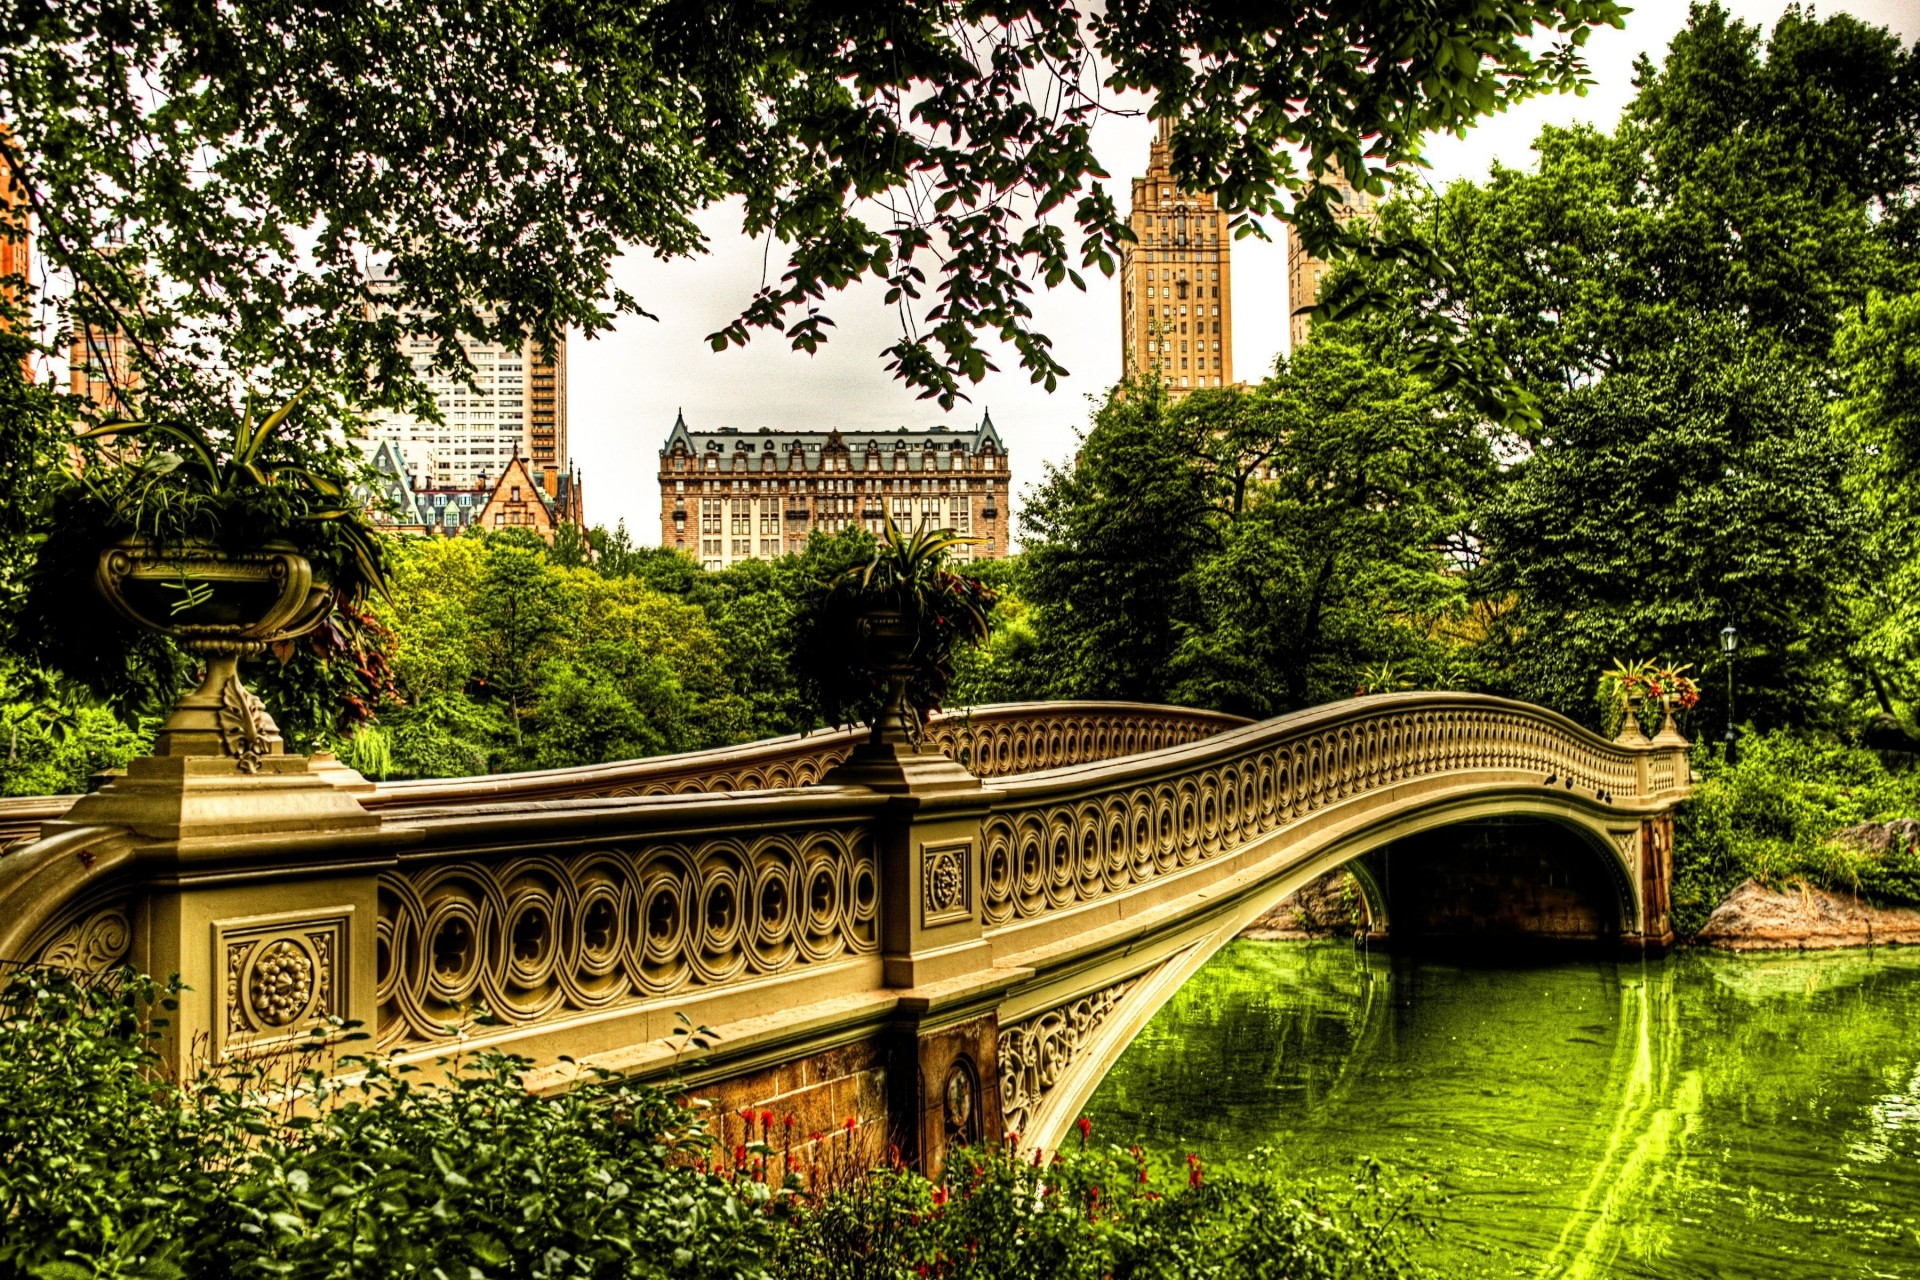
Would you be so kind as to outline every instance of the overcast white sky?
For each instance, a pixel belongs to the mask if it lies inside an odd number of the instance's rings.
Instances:
[[[1040,478],[1044,464],[1070,458],[1094,397],[1119,379],[1120,346],[1117,280],[1091,274],[1085,294],[1066,286],[1034,298],[1036,321],[1071,374],[1053,394],[1029,383],[1011,350],[995,356],[1001,370],[970,389],[972,401],[945,413],[890,380],[879,353],[898,338],[897,321],[875,287],[830,297],[826,309],[838,325],[818,355],[792,352],[777,333],[762,333],[746,348],[713,354],[704,339],[735,316],[761,282],[763,246],[740,235],[737,211],[720,206],[703,217],[712,251],[702,258],[665,262],[630,254],[617,269],[618,281],[660,319],[623,318],[613,333],[569,343],[571,448],[584,473],[588,520],[610,526],[623,519],[641,543],[658,538],[657,449],[681,408],[692,428],[883,429],[973,423],[988,408],[1009,448],[1018,493]],[[1687,18],[1686,0],[1645,0],[1620,31],[1600,29],[1591,36],[1587,55],[1595,85],[1586,96],[1542,98],[1482,124],[1464,140],[1439,136],[1427,149],[1433,183],[1483,175],[1495,158],[1513,167],[1529,166],[1531,142],[1543,125],[1589,121],[1609,128],[1632,95],[1632,63],[1643,50],[1658,58]],[[1278,235],[1271,244],[1247,239],[1234,245],[1236,376],[1257,381],[1286,343],[1285,243]],[[1129,179],[1144,170],[1152,128],[1144,119],[1108,119],[1097,127],[1094,142],[1124,211]],[[1920,36],[1920,0],[1848,0],[1819,6],[1820,14],[1844,12],[1897,31],[1909,42]],[[1730,11],[1768,28],[1788,6],[1785,0],[1729,0]]]

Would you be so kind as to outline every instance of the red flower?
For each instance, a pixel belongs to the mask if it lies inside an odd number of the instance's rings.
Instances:
[[[1082,1116],[1076,1122],[1083,1144],[1087,1142],[1090,1136],[1091,1128],[1091,1123],[1089,1118]]]
[[[946,1186],[940,1186],[935,1188],[933,1195],[933,1202],[936,1206],[946,1204],[949,1198],[949,1194]]]

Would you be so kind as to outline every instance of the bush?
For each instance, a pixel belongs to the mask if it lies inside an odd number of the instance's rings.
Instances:
[[[1831,890],[1856,893],[1884,905],[1920,905],[1920,854],[1901,846],[1879,854],[1832,840],[1835,832],[1858,823],[1920,815],[1920,771],[1889,771],[1873,752],[1787,730],[1742,738],[1738,762],[1730,767],[1700,747],[1693,758],[1700,780],[1691,799],[1675,813],[1674,927],[1683,934],[1695,933],[1726,895],[1748,877],[1774,889],[1802,881]]]
[[[183,1084],[160,1079],[149,1041],[177,990],[131,974],[93,983],[50,972],[17,972],[0,998],[0,1278],[342,1277],[363,1274],[457,1277],[659,1277],[820,1280],[931,1275],[980,1278],[1288,1277],[1292,1280],[1390,1280],[1417,1275],[1407,1251],[1425,1201],[1365,1166],[1348,1188],[1298,1190],[1265,1175],[1202,1176],[1198,1164],[1157,1177],[1142,1154],[1076,1143],[1044,1166],[1008,1147],[955,1154],[940,1185],[900,1168],[859,1172],[849,1142],[815,1143],[815,1176],[802,1177],[764,1141],[717,1151],[698,1114],[652,1088],[597,1079],[550,1098],[531,1095],[519,1081],[526,1062],[495,1052],[456,1057],[437,1086],[383,1060],[362,1061],[363,1076],[329,1082],[297,1060],[273,1070],[243,1061]],[[305,1092],[306,1106],[287,1106],[290,1085]]]
[[[762,1276],[774,1228],[753,1190],[691,1167],[708,1142],[694,1115],[654,1089],[591,1082],[552,1099],[531,1095],[517,1080],[525,1062],[492,1052],[455,1060],[442,1087],[423,1087],[406,1069],[371,1060],[363,1077],[345,1085],[307,1076],[312,1112],[292,1115],[276,1098],[286,1079],[245,1063],[181,1086],[157,1079],[147,1026],[171,1004],[171,990],[134,975],[89,986],[52,972],[16,975],[0,1000],[0,1276],[71,1280],[111,1274],[169,1280],[190,1276],[322,1277],[369,1273],[388,1275],[744,1278]]]
[[[1156,1170],[1143,1151],[1091,1145],[1083,1136],[1046,1161],[1024,1157],[1014,1144],[954,1154],[939,1185],[905,1171],[883,1171],[841,1194],[816,1203],[802,1202],[786,1225],[775,1272],[779,1280],[854,1280],[858,1277],[924,1275],[966,1280],[1120,1280],[1165,1276],[1166,1280],[1393,1280],[1425,1274],[1411,1259],[1410,1247],[1432,1198],[1423,1188],[1402,1188],[1377,1164],[1369,1162],[1344,1187],[1293,1187],[1267,1172],[1206,1174],[1192,1155],[1183,1170]]]

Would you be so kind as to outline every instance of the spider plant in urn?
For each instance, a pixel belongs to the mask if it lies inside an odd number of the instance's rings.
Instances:
[[[169,638],[206,664],[198,687],[177,704],[155,742],[157,756],[228,756],[249,774],[282,749],[278,728],[237,674],[239,659],[290,641],[387,587],[385,549],[354,492],[359,466],[357,455],[322,425],[301,422],[305,390],[264,413],[251,394],[237,410],[228,406],[107,423],[79,434],[73,456],[54,485],[49,525],[29,593],[42,601],[34,610],[61,638],[61,667],[101,684],[113,684],[112,670],[134,666],[125,628],[106,625],[72,594],[75,584],[89,580],[118,617]]]
[[[922,728],[928,713],[939,708],[951,689],[959,651],[989,638],[994,593],[982,583],[955,572],[946,565],[951,548],[976,541],[947,530],[921,526],[905,532],[890,520],[870,557],[814,585],[796,609],[794,647],[797,679],[803,699],[816,716],[831,723],[849,724],[864,721],[872,727],[868,742],[852,763],[920,752]]]

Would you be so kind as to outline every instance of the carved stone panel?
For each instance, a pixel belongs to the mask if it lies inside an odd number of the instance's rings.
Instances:
[[[104,904],[80,909],[61,919],[42,934],[47,939],[31,949],[34,964],[88,974],[103,974],[117,969],[129,961],[132,933],[129,902],[116,900]]]
[[[1007,1135],[1023,1133],[1043,1100],[1083,1052],[1093,1036],[1138,981],[1132,977],[1000,1030],[998,1044],[1002,1115]]]
[[[973,917],[973,896],[970,869],[974,846],[971,839],[928,844],[921,845],[922,919],[924,926],[968,920]]]
[[[350,907],[337,912],[218,921],[214,923],[214,957],[224,970],[215,1025],[216,1052],[280,1047],[303,1039],[313,1026],[347,1011],[347,954]]]

